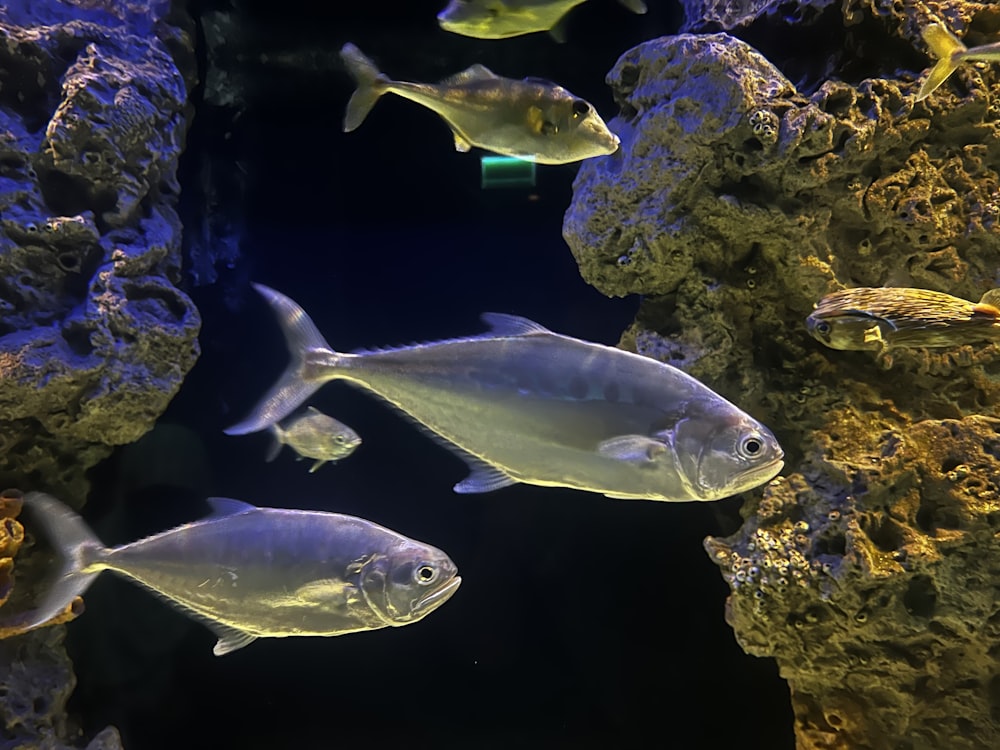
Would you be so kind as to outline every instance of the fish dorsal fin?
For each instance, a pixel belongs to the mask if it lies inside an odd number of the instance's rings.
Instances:
[[[530,76],[522,79],[524,83],[540,85],[550,88],[561,88],[560,86],[551,80],[539,77]],[[556,40],[562,42],[566,39]],[[552,32],[550,29],[550,35]]]
[[[217,656],[222,656],[244,647],[258,638],[256,635],[219,623],[211,623],[209,626],[219,638],[213,649],[213,653]]]
[[[454,492],[461,494],[471,494],[488,492],[518,483],[518,480],[511,477],[501,470],[467,454],[462,455],[470,469],[470,475],[454,486]]]
[[[486,312],[480,316],[482,321],[489,326],[491,333],[502,336],[525,335],[539,333],[552,333],[548,329],[525,317],[502,313]]]
[[[477,63],[464,70],[450,76],[440,81],[440,85],[445,85],[454,86],[477,81],[494,80],[501,78],[485,66]]]
[[[256,506],[235,499],[220,497],[211,497],[207,499],[212,511],[208,518],[220,518],[256,510]]]

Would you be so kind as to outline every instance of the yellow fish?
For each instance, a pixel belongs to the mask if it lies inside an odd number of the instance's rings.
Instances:
[[[919,101],[925,99],[945,81],[957,68],[962,63],[968,61],[1000,61],[1000,42],[968,48],[956,37],[941,25],[934,23],[923,29],[922,36],[935,56],[939,59],[922,85],[915,98]]]
[[[416,102],[436,112],[452,130],[456,150],[466,152],[475,146],[504,155],[544,164],[562,164],[613,153],[619,148],[619,138],[611,132],[591,104],[555,84],[535,77],[519,80],[504,78],[477,64],[437,84],[414,83],[390,80],[353,44],[348,43],[342,48],[341,57],[358,85],[348,104],[343,126],[345,133],[357,129],[382,94],[393,93]]]
[[[564,41],[561,27],[564,16],[571,10],[587,0],[451,0],[446,8],[438,14],[437,19],[444,30],[466,36],[483,39],[502,39],[536,32],[547,31],[558,41]],[[645,3],[640,0],[618,0],[635,14],[644,14],[647,10]]]

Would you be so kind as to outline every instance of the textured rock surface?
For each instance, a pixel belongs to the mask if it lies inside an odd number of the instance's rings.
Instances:
[[[134,31],[171,28],[127,4],[82,3],[79,7],[33,3],[0,8],[0,370],[0,483],[49,490],[73,503],[81,502],[87,488],[83,473],[116,446],[139,438],[163,410],[197,357],[198,312],[179,288],[181,227],[173,207],[178,193],[175,172],[186,126],[186,83],[165,43],[155,35],[136,36]],[[174,47],[182,47],[183,35],[174,31],[160,35]]]
[[[585,278],[607,295],[645,294],[637,321],[623,337],[623,346],[680,366],[770,425],[787,451],[785,477],[747,505],[741,532],[706,544],[733,587],[728,619],[748,652],[776,657],[791,686],[799,748],[906,749],[1000,746],[1000,607],[994,587],[1000,518],[995,421],[975,415],[995,415],[1000,393],[1000,348],[897,352],[892,359],[827,349],[809,337],[802,322],[819,298],[832,290],[855,286],[908,285],[939,290],[974,300],[997,284],[1000,265],[1000,69],[966,66],[924,103],[911,99],[930,60],[917,54],[910,72],[851,81],[850,75],[810,80],[805,94],[754,48],[726,34],[658,38],[625,53],[608,76],[622,112],[609,126],[624,139],[620,154],[582,164],[563,231]],[[884,52],[878,68],[904,70],[930,12],[939,13],[972,44],[1000,32],[1000,15],[980,4],[932,4],[906,18],[887,3],[847,3],[831,35],[861,57],[873,46]],[[843,31],[853,23],[865,30],[852,41]]]
[[[187,97],[193,58],[187,33],[174,24],[169,3],[16,1],[0,5],[0,485],[51,491],[72,504],[82,504],[87,488],[85,472],[117,446],[140,438],[163,411],[198,356],[199,313],[177,285],[180,280],[181,225],[174,208],[179,190],[175,175],[187,124]],[[80,742],[64,711],[75,681],[62,644],[63,628],[45,628],[0,642],[0,745],[23,748],[63,748]],[[31,603],[50,568],[50,554],[22,549],[16,561],[17,582],[3,616],[4,635],[18,631],[16,612]],[[121,747],[116,729],[108,728],[89,742],[92,749]],[[21,530],[16,521],[2,521],[10,539]],[[60,619],[70,619],[82,610],[78,601]],[[0,572],[8,561],[6,543],[0,551]]]

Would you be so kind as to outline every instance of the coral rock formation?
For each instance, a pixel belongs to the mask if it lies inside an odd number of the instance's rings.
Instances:
[[[623,54],[608,77],[622,113],[608,124],[623,140],[618,154],[582,163],[563,232],[585,278],[606,295],[645,294],[636,323],[623,335],[622,346],[684,368],[770,426],[786,450],[786,474],[745,505],[743,528],[730,538],[705,542],[733,588],[727,614],[740,642],[751,653],[776,657],[791,687],[799,748],[918,750],[1000,747],[1000,604],[995,593],[1000,525],[1000,453],[994,416],[1000,397],[1000,346],[901,351],[889,357],[827,349],[809,337],[803,321],[821,296],[846,286],[920,286],[975,300],[997,283],[1000,260],[1000,107],[1000,69],[965,65],[925,102],[913,102],[925,59],[918,28],[942,12],[959,35],[1000,33],[1000,15],[981,4],[932,3],[904,18],[897,7],[875,1],[826,11],[831,39],[847,58],[863,58],[865,49],[884,50],[879,66],[900,77],[800,76],[795,85],[757,50],[728,34],[682,35],[649,41]]]
[[[29,11],[14,5],[0,11],[0,374],[0,481],[50,491],[79,504],[86,492],[84,472],[118,445],[135,440],[148,430],[169,401],[198,356],[199,313],[180,289],[181,227],[174,208],[179,190],[175,175],[186,126],[186,83],[164,42],[154,35],[142,37],[103,7],[61,7],[71,18],[43,18],[47,25],[17,25],[56,10],[35,2]],[[125,3],[116,9],[132,20],[138,11]],[[176,47],[176,35],[166,37]]]

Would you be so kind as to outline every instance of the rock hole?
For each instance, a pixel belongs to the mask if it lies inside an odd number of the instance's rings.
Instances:
[[[94,351],[94,347],[90,339],[90,331],[83,326],[78,324],[72,324],[65,326],[62,330],[62,336],[72,351],[79,356],[88,356]]]
[[[816,555],[833,555],[841,557],[846,553],[846,536],[841,533],[836,533],[818,538],[814,543],[814,551]]]
[[[43,696],[36,696],[32,703],[32,709],[35,714],[42,714],[46,713],[49,707],[49,701]]]
[[[996,675],[990,680],[987,691],[991,717],[994,722],[1000,723],[1000,675]]]
[[[916,617],[929,618],[933,616],[936,608],[937,590],[929,576],[916,576],[910,581],[903,598],[903,604],[908,613]]]
[[[953,456],[949,456],[942,462],[941,471],[944,475],[952,471],[962,464],[962,460]]]

